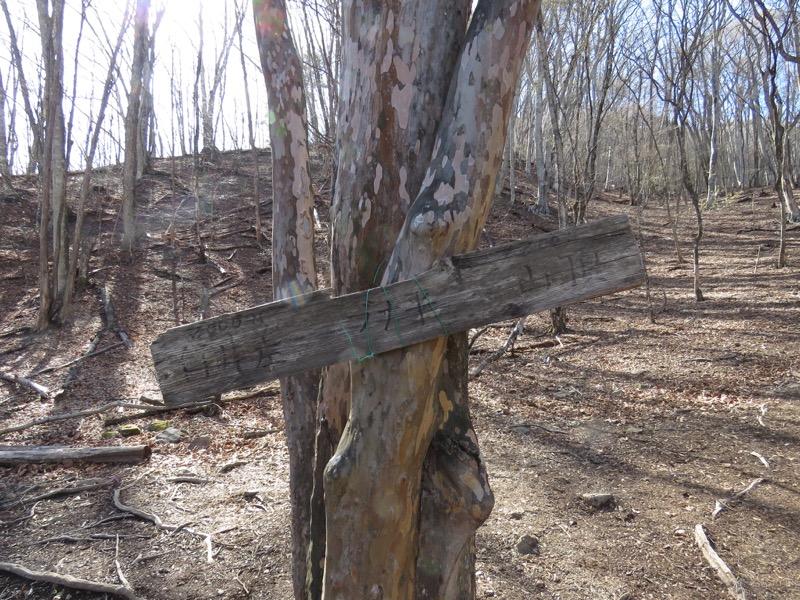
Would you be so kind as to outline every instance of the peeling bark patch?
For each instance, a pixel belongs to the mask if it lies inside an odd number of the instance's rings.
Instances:
[[[384,74],[388,73],[392,62],[393,52],[393,44],[391,39],[389,39],[387,45],[386,53],[381,64],[381,73]]]
[[[291,94],[292,98],[295,102],[299,102],[302,97],[303,93],[302,89],[298,87],[294,87],[292,90]]]
[[[395,18],[394,11],[389,10],[387,16],[386,31],[391,35],[394,29],[394,24]]]
[[[369,197],[364,193],[359,204],[359,209],[361,212],[361,225],[362,229],[366,227],[366,225],[370,218],[372,210],[372,203]]]
[[[303,209],[298,218],[298,223],[297,230],[298,234],[306,239],[311,239],[314,231],[313,220],[307,211]]]
[[[443,390],[439,392],[438,400],[443,411],[443,423],[447,420],[454,407],[453,401],[452,403],[446,394]]]
[[[402,87],[396,86],[392,87],[391,103],[397,114],[398,124],[401,129],[407,129],[409,121],[410,110],[413,98],[414,87],[407,85]]]
[[[383,174],[383,169],[380,163],[376,167],[375,176],[373,184],[373,191],[376,196],[379,191],[382,178]]]
[[[415,78],[416,72],[416,67],[412,64],[411,68],[405,64],[399,56],[395,56],[393,60],[393,65],[395,69],[397,81],[403,86],[407,86],[412,84]]]
[[[282,160],[285,154],[285,148],[284,143],[283,136],[276,136],[276,139],[271,139],[271,147],[274,159],[280,161],[278,160]],[[273,124],[277,122],[277,118],[274,112],[270,110],[269,113],[269,118],[270,124],[274,126]]]
[[[407,184],[408,172],[405,166],[400,168],[399,173],[400,180],[399,195],[403,203],[402,207],[404,212],[406,212],[411,204],[411,198],[408,192],[407,188]]]
[[[438,202],[440,206],[447,204],[451,201],[454,195],[452,186],[442,182],[433,195],[434,199]]]
[[[418,40],[416,36],[416,32],[418,28],[416,23],[414,22],[410,25],[401,24],[398,31],[398,43],[401,47],[405,47],[413,42],[418,44]]]
[[[501,40],[505,34],[505,30],[502,19],[498,18],[493,25],[491,30],[497,40]]]

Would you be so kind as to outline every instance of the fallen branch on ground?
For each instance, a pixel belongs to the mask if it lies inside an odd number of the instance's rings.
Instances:
[[[104,541],[120,539],[150,539],[150,537],[142,535],[96,534],[92,534],[88,536],[77,536],[66,534],[56,536],[32,542],[28,546],[44,545],[58,542],[62,543],[73,544],[80,542],[85,542]]]
[[[155,524],[158,528],[173,533],[180,531],[184,531],[191,535],[204,538],[204,543],[206,547],[207,561],[209,563],[213,562],[213,550],[212,546],[211,535],[191,529],[183,525],[176,526],[164,524],[162,520],[155,514],[146,512],[124,504],[120,499],[120,494],[121,490],[118,488],[113,491],[113,497],[114,505],[120,510],[134,515],[142,519],[150,521]]]
[[[764,456],[759,453],[755,451],[751,451],[750,454],[758,459],[767,469],[771,469],[770,465],[768,461]]]
[[[474,378],[481,373],[484,368],[490,363],[504,355],[513,345],[517,338],[524,330],[524,325],[527,317],[522,317],[517,322],[503,345],[489,357],[485,359],[477,366],[469,372],[470,379]]]
[[[3,429],[0,429],[0,435],[23,430],[34,426],[51,422],[93,415],[105,412],[119,407],[138,409],[144,409],[151,410],[150,407],[123,401],[115,401],[96,408],[67,413],[61,413],[38,418],[23,424]]]
[[[115,565],[118,578],[123,586],[130,588],[131,587],[128,581],[124,575],[122,571],[121,565],[119,561],[119,543],[120,537],[118,534],[116,537],[115,560]]]
[[[706,560],[727,588],[731,596],[737,600],[746,600],[746,593],[743,586],[734,575],[731,570],[715,551],[706,535],[704,528],[702,524],[697,524],[695,528],[695,539]]]
[[[262,438],[272,434],[282,432],[282,429],[277,429],[258,430],[248,431],[243,434],[243,439],[253,439]]]
[[[179,483],[196,484],[200,485],[210,483],[211,480],[209,479],[193,476],[175,476],[173,477],[168,477],[166,481],[173,483]]]
[[[14,466],[32,463],[55,463],[67,461],[97,462],[108,463],[123,463],[136,462],[147,459],[151,453],[150,447],[146,445],[138,446],[118,446],[81,448],[44,446],[32,448],[22,447],[0,447],[0,466]]]
[[[763,478],[759,478],[752,481],[750,484],[740,491],[729,497],[721,499],[717,499],[715,503],[715,508],[712,514],[712,520],[714,519],[734,502],[739,500],[756,487],[767,480]]]
[[[37,376],[46,373],[62,369],[71,366],[88,358],[102,354],[126,344],[123,342],[118,342],[100,350],[90,352],[82,356],[62,364],[48,367],[41,369],[31,374],[31,376]]]
[[[250,462],[248,461],[239,460],[235,460],[221,466],[219,469],[219,472],[224,474],[242,466],[246,466]]]
[[[190,410],[202,410],[209,406],[216,405],[222,406],[229,403],[249,399],[264,394],[275,394],[279,393],[279,388],[275,386],[264,388],[259,388],[253,391],[248,392],[220,399],[206,399],[199,401],[190,402],[167,406],[159,406],[152,408],[149,407],[141,412],[129,415],[110,418],[105,420],[105,425],[110,426],[120,424],[130,420],[158,415],[165,412],[183,409]]]
[[[1,562],[0,571],[7,572],[29,580],[49,583],[75,589],[110,594],[132,600],[138,599],[133,590],[129,587],[83,579],[47,571],[38,571],[29,569],[19,564]]]
[[[568,435],[570,432],[555,429],[539,424],[526,421],[520,423],[512,425],[507,428],[510,430],[521,430],[533,428],[537,428],[546,431],[550,433],[562,435]]]
[[[44,399],[50,400],[55,396],[48,388],[29,379],[0,371],[0,379],[13,383],[27,387],[35,392]]]
[[[109,418],[104,421],[105,426],[110,426],[120,424],[135,419],[159,415],[166,412],[183,409],[202,409],[212,404],[219,403],[219,401],[215,402],[211,401],[202,401],[198,402],[190,402],[172,406],[154,407],[148,407],[140,412],[132,414]]]
[[[81,526],[81,529],[89,529],[101,526],[111,522],[123,520],[130,518],[134,518],[134,516],[130,514],[126,513],[116,514],[106,517],[95,522],[91,523]]]
[[[482,335],[490,329],[490,325],[482,328],[473,334],[470,339],[468,344],[468,348],[467,352],[470,354],[475,343],[479,338]]]
[[[244,281],[238,281],[226,287],[216,290],[209,294],[209,299],[214,298],[224,293],[241,285]]]

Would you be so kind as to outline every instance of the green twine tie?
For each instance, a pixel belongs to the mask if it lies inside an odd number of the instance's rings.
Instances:
[[[367,344],[367,353],[362,356],[359,356],[352,339],[343,322],[339,322],[341,327],[348,340],[355,359],[360,362],[374,358],[375,353],[372,347],[370,331],[369,330],[369,297],[371,290],[367,289],[365,297],[364,318],[364,329],[366,330]],[[401,333],[396,310],[387,290],[384,286],[379,286],[386,298],[389,305],[389,312],[393,319],[397,336],[402,345],[406,345]],[[433,303],[416,276],[413,279],[424,297],[427,303],[437,320],[444,334],[449,335],[447,328],[443,321],[434,307]]]

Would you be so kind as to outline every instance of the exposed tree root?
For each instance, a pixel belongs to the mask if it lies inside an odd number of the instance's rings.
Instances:
[[[111,594],[131,600],[136,600],[137,596],[129,586],[111,584],[78,578],[47,571],[38,571],[29,569],[19,564],[1,562],[0,571],[4,571],[29,580],[44,582],[80,590]]]
[[[203,538],[206,549],[206,559],[208,563],[213,562],[214,558],[211,535],[209,534],[197,531],[188,527],[187,524],[174,526],[165,524],[157,515],[140,510],[122,503],[120,499],[120,494],[121,490],[118,488],[113,491],[113,497],[114,505],[120,510],[131,514],[142,519],[150,521],[156,525],[160,529],[173,533],[177,533],[183,531],[191,535]]]

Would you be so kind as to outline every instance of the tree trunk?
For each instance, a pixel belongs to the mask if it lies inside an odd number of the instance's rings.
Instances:
[[[756,99],[751,101],[751,114],[753,134],[752,148],[753,152],[753,163],[752,174],[750,180],[750,187],[759,187],[763,181],[761,159],[761,137],[760,133],[761,127],[761,117],[758,108],[758,101]]]
[[[696,302],[702,302],[704,299],[700,284],[699,260],[700,250],[700,245],[703,234],[703,222],[699,196],[691,180],[687,156],[685,138],[685,123],[677,116],[678,110],[676,107],[676,119],[677,123],[676,132],[679,154],[679,159],[683,185],[685,190],[691,201],[695,212],[697,228],[693,244],[693,268],[694,278],[693,285]]]
[[[63,323],[68,319],[71,311],[72,300],[78,272],[78,261],[83,252],[83,228],[85,213],[85,208],[91,189],[91,180],[94,157],[98,146],[106,110],[113,86],[117,64],[117,58],[124,39],[124,35],[127,27],[124,23],[112,52],[96,121],[93,128],[91,140],[87,149],[85,166],[82,179],[80,194],[76,211],[77,217],[72,244],[72,252],[69,257],[69,266],[63,295],[63,299],[58,319]]]
[[[564,188],[564,175],[565,163],[563,139],[560,124],[560,106],[553,79],[547,66],[548,60],[547,44],[544,35],[541,16],[536,22],[536,38],[539,55],[540,74],[544,83],[545,96],[547,100],[550,117],[554,147],[555,159],[554,163],[555,173],[554,181],[556,194],[559,225],[562,229],[567,226],[567,212]]]
[[[224,43],[214,62],[214,70],[211,75],[210,88],[206,88],[206,80],[204,71],[201,83],[202,99],[202,126],[203,152],[206,157],[213,161],[217,159],[219,151],[215,144],[214,115],[218,96],[225,72],[229,55],[236,33],[241,27],[244,12],[236,13],[233,30],[229,34],[227,30],[227,17],[225,20]],[[256,0],[253,8],[257,8],[268,3]],[[202,30],[202,19],[199,24]]]
[[[154,50],[156,25],[154,25],[152,34],[148,35],[145,44],[146,57],[143,64],[141,91],[141,102],[139,108],[136,150],[137,154],[135,179],[139,181],[150,167],[150,154],[148,140],[150,128],[150,121],[154,111],[151,89],[155,56]]]
[[[516,172],[515,174],[516,165],[515,144],[517,115],[519,102],[519,98],[517,94],[517,98],[512,109],[509,126],[509,130],[507,134],[506,146],[508,177],[510,192],[509,203],[513,205],[516,201]]]
[[[555,155],[554,168],[558,220],[560,228],[566,228],[568,224],[567,209],[564,186],[565,182],[564,175],[565,162],[563,141],[560,125],[560,106],[553,78],[548,68],[548,53],[541,16],[536,20],[536,39],[539,56],[539,72],[544,83],[545,96],[547,100],[551,124]],[[554,336],[567,332],[567,313],[565,307],[558,307],[550,311],[551,321],[551,332]]]
[[[339,295],[370,288],[379,279],[413,199],[417,195],[432,154],[437,126],[443,115],[450,77],[462,46],[469,16],[470,0],[445,0],[441,2],[392,2],[387,9],[351,1],[343,5],[343,42],[339,113],[336,118],[337,128],[335,181],[331,211],[331,284],[335,294]],[[315,493],[317,511],[323,494],[321,477],[326,465],[339,443],[350,409],[350,365],[339,365],[327,369],[317,420],[325,425],[325,434],[318,437],[323,446],[317,448],[317,472],[320,476]],[[323,571],[318,566],[323,555],[325,524],[318,519],[316,528],[314,571],[309,573],[309,586],[321,590]]]
[[[214,141],[213,114],[214,110],[214,98],[210,97],[207,88],[205,70],[203,70],[200,82],[201,100],[201,104],[202,146],[202,153],[207,160],[216,161],[218,153]]]
[[[442,423],[453,411],[453,402],[438,390],[437,381],[446,347],[446,337],[351,364],[351,402],[350,417],[340,443],[325,472],[327,527],[324,598],[412,598],[415,590],[422,464],[432,439]],[[439,128],[430,165],[423,184],[405,220],[381,284],[408,279],[430,267],[438,258],[471,249],[477,242],[486,219],[502,155],[516,85],[539,3],[509,0],[504,2],[479,2],[469,28]],[[396,94],[389,105],[402,110],[408,106],[404,98]],[[411,64],[420,72],[427,61],[417,61]],[[345,56],[356,50],[346,48]]]
[[[60,98],[55,108],[55,133],[53,142],[52,169],[53,188],[52,195],[52,222],[53,269],[51,274],[54,296],[60,299],[64,292],[67,277],[68,247],[67,218],[68,208],[66,200],[67,168],[65,152],[66,145],[64,116],[62,103]],[[59,50],[59,54],[63,59],[63,51]],[[63,78],[63,66],[59,76]]]
[[[488,517],[494,505],[494,496],[489,484],[485,464],[481,456],[468,408],[468,340],[465,332],[449,337],[437,394],[452,404],[452,411],[440,430],[435,435],[423,465],[419,554],[417,558],[417,574],[415,598],[419,600],[445,598],[460,599],[475,598],[474,562],[474,532]]]
[[[606,18],[606,44],[603,77],[599,84],[599,89],[595,90],[595,98],[590,111],[591,117],[589,136],[587,144],[587,151],[583,176],[583,183],[580,197],[576,199],[576,205],[574,219],[576,225],[586,221],[586,210],[594,194],[596,183],[597,160],[601,127],[605,116],[608,93],[613,82],[617,30],[620,25],[615,21],[618,17],[609,9]],[[591,96],[593,84],[589,81],[587,93]]]
[[[40,173],[42,169],[42,154],[45,150],[42,145],[45,134],[41,120],[34,111],[33,102],[23,67],[22,55],[6,0],[0,0],[0,5],[4,14],[7,26],[11,53],[14,65],[16,69],[25,112],[28,118],[32,139],[30,143],[28,174],[33,174],[38,166]]]
[[[268,93],[269,109],[274,118],[270,119],[270,133],[273,174],[272,180],[273,194],[272,271],[274,300],[294,297],[318,289],[314,253],[314,200],[310,180],[306,106],[302,66],[288,28],[285,0],[258,0],[254,5],[254,16],[261,63]],[[319,384],[319,372],[307,372],[281,379],[281,392],[290,462],[290,486],[292,521],[292,576],[295,598],[303,597],[305,588],[307,551],[310,542],[311,500],[314,477],[314,453],[316,406]]]
[[[0,175],[3,185],[11,189],[11,172],[8,157],[8,140],[5,115],[7,95],[5,85],[0,73]]]
[[[54,0],[50,12],[46,0],[37,0],[43,56],[47,57],[44,64],[45,74],[44,102],[45,106],[45,142],[40,160],[41,169],[40,178],[41,197],[39,234],[40,238],[40,268],[39,275],[40,303],[36,326],[41,331],[49,326],[57,309],[54,305],[57,284],[60,244],[61,238],[53,234],[54,263],[51,270],[49,256],[50,225],[54,226],[52,232],[62,234],[66,216],[56,210],[58,206],[63,212],[65,205],[64,187],[65,176],[64,139],[64,123],[61,105],[63,94],[63,61],[62,32],[64,5],[63,0]]]
[[[127,110],[125,122],[125,155],[123,169],[123,189],[122,204],[123,226],[123,248],[130,251],[135,244],[137,235],[135,218],[135,192],[140,125],[139,121],[145,58],[146,60],[148,16],[150,0],[137,0],[136,6],[133,60]]]
[[[714,4],[713,10],[716,12],[712,18],[714,27],[711,51],[711,72],[710,76],[711,82],[711,129],[709,143],[708,182],[708,189],[706,201],[706,208],[710,208],[713,204],[717,194],[718,178],[720,114],[720,39],[725,7],[724,3]]]
[[[537,77],[534,101],[534,135],[538,198],[535,208],[537,213],[550,216],[548,185],[548,175],[543,134],[544,106],[544,82],[540,71],[545,67],[539,63],[539,76]]]
[[[261,247],[262,239],[262,226],[260,206],[259,177],[259,162],[258,151],[255,142],[255,138],[252,109],[248,81],[243,40],[242,27],[238,27],[238,35],[240,54],[240,61],[243,79],[242,80],[245,98],[248,132],[248,140],[253,162],[253,183],[254,211],[256,242]],[[254,5],[257,9],[259,5]]]

